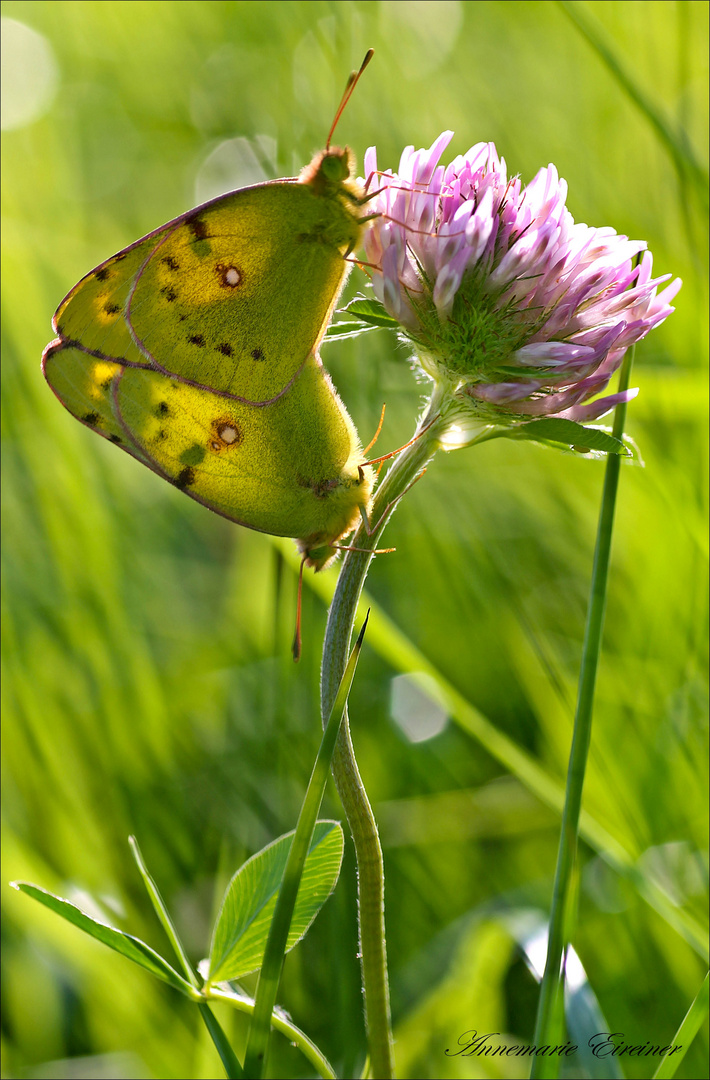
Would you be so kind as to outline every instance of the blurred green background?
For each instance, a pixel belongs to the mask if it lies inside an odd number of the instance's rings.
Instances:
[[[635,1042],[670,1040],[702,980],[706,892],[706,206],[688,156],[707,166],[706,2],[574,3],[571,11],[598,29],[647,105],[639,105],[561,5],[550,2],[36,2],[3,3],[3,38],[4,675],[3,1077],[214,1077],[223,1072],[190,1003],[7,886],[18,877],[103,909],[121,926],[166,950],[125,843],[134,832],[195,960],[207,953],[210,922],[228,877],[254,850],[293,827],[318,741],[318,665],[327,608],[311,574],[306,592],[304,659],[297,668],[290,659],[296,577],[289,547],[216,518],[73,421],[40,378],[39,359],[58,300],[96,263],[206,197],[272,176],[291,175],[322,145],[347,73],[372,45],[377,54],[341,122],[338,137],[361,155],[376,143],[381,166],[396,166],[403,145],[428,146],[445,127],[456,129],[452,153],[490,139],[525,181],[551,160],[568,181],[574,218],[648,240],[657,270],[684,278],[676,313],[638,349],[634,381],[642,390],[627,419],[647,466],[623,468],[586,804],[589,843],[583,846],[575,946],[609,1027]],[[523,1076],[519,1061],[445,1056],[464,1030],[499,1031],[517,1043],[532,1038],[536,988],[514,941],[549,905],[559,820],[554,808],[566,766],[603,465],[525,444],[495,443],[438,457],[397,512],[386,537],[398,553],[376,560],[367,585],[376,607],[352,697],[353,736],[363,775],[381,824],[386,866],[388,940],[400,1076],[432,1077]],[[347,1078],[363,1067],[365,1047],[357,957],[354,868],[349,845],[341,881],[308,937],[288,958],[279,1000]],[[388,407],[380,454],[408,439],[422,398],[401,346],[384,332],[324,347],[324,361],[367,444],[385,399]],[[408,675],[419,668],[459,692],[459,708],[441,711]],[[271,1065],[273,1076],[309,1076],[305,1060],[277,1036]],[[677,1075],[704,1076],[707,1037],[699,1035]],[[537,794],[508,750],[514,743],[540,766]],[[496,749],[479,724],[481,714],[511,741]],[[628,1077],[650,1076],[647,1061],[631,1057],[621,1066]],[[651,112],[677,134],[675,159]],[[219,1013],[240,1048],[244,1022]],[[343,817],[329,790],[323,816]]]

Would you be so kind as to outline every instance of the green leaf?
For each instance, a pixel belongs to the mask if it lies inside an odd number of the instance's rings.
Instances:
[[[156,883],[148,871],[135,836],[129,836],[129,843],[134,858],[154,909],[171,943],[183,969],[186,978],[195,989],[199,989],[199,984],[187,957],[186,952],[160,893]]]
[[[376,325],[372,325],[356,321],[348,321],[331,324],[327,329],[321,345],[322,344],[332,340],[339,340],[349,338],[354,338],[366,333],[369,333],[378,328]]]
[[[197,992],[155,951],[139,939],[114,928],[87,915],[68,900],[58,897],[39,887],[25,882],[12,882],[13,887],[35,899],[77,927],[115,951],[130,959],[154,975],[193,999]]]
[[[358,296],[341,310],[355,316],[363,322],[376,326],[397,329],[399,324],[386,310],[380,302],[374,299]]]
[[[559,443],[573,447],[579,452],[598,451],[629,456],[630,452],[621,440],[614,437],[601,428],[583,426],[571,420],[559,417],[547,417],[513,428],[507,433],[509,437],[530,439],[534,441]]]
[[[625,432],[622,437],[623,442],[628,454],[628,462],[645,469],[645,463],[638,445],[635,440]]]
[[[228,886],[214,931],[210,954],[209,984],[238,978],[261,967],[265,946],[294,831],[278,839],[250,858],[236,873]],[[286,946],[287,952],[304,936],[319,910],[334,888],[339,874],[344,844],[342,828],[336,821],[320,821],[316,825],[307,856]]]

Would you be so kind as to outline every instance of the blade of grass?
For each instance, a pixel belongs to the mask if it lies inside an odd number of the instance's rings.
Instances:
[[[193,986],[184,979],[168,964],[166,960],[141,940],[88,915],[70,901],[55,895],[40,887],[27,882],[10,882],[12,887],[30,896],[87,934],[135,963],[183,993],[194,1002],[200,996]]]
[[[570,889],[578,852],[580,812],[586,765],[590,743],[597,670],[601,649],[614,518],[620,471],[620,455],[608,455],[598,526],[580,674],[576,713],[569,764],[551,912],[547,956],[539,1000],[534,1042],[538,1047],[550,1041],[554,1020],[555,1004],[562,992],[564,975],[562,965],[562,958],[570,928],[564,925],[569,911]],[[622,364],[619,381],[619,391],[628,389],[634,351],[633,347],[627,353]],[[615,408],[612,436],[622,439],[627,405],[623,402]],[[532,1064],[531,1080],[545,1076],[557,1075],[541,1057],[536,1057]]]
[[[256,992],[254,1013],[248,1036],[243,1073],[252,1080],[258,1080],[264,1073],[270,1033],[270,1023],[282,970],[287,939],[302,872],[328,777],[334,749],[357,665],[368,620],[368,614],[352,651],[325,729],[300,813],[268,937]]]
[[[708,1015],[709,999],[710,973],[708,973],[699,991],[684,1018],[672,1042],[670,1052],[661,1060],[652,1080],[670,1080],[675,1074],[700,1027]],[[670,1057],[674,1046],[680,1046],[677,1056]]]

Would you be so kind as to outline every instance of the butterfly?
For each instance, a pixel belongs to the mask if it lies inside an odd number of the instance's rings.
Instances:
[[[241,526],[296,539],[305,564],[321,570],[339,553],[338,544],[370,511],[375,475],[365,460],[358,434],[319,357],[318,348],[367,223],[366,194],[356,180],[352,151],[329,145],[333,129],[370,56],[369,52],[359,72],[352,74],[325,147],[297,177],[263,183],[220,196],[158,228],[105,261],[79,281],[60,304],[52,322],[57,336],[44,350],[41,367],[53,392],[73,416],[203,505]]]

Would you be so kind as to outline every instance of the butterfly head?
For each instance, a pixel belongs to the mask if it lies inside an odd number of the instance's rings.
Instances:
[[[350,178],[354,170],[353,165],[353,155],[349,148],[332,147],[322,153],[319,169],[326,180],[338,184]]]
[[[364,194],[355,180],[355,159],[351,149],[332,146],[318,153],[300,174],[299,181],[309,185],[317,195],[328,197],[345,197],[349,203],[358,203]]]
[[[337,557],[339,553],[338,548],[333,547],[331,543],[323,542],[310,545],[304,546],[302,553],[305,559],[305,565],[312,568],[317,571],[327,568]]]

